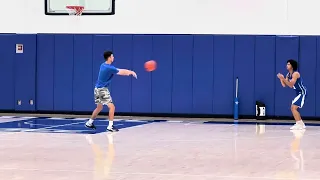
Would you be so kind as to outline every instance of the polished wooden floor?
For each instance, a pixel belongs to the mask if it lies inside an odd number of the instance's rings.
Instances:
[[[303,131],[289,131],[289,124],[273,124],[269,125],[249,123],[238,124],[221,122],[215,123],[183,122],[179,121],[167,122],[147,122],[119,120],[114,123],[120,128],[120,132],[114,133],[103,132],[107,124],[106,120],[97,120],[98,130],[95,132],[84,128],[84,119],[35,118],[19,117],[0,117],[0,180],[7,180],[154,180],[285,180],[320,180],[320,126],[314,124]]]

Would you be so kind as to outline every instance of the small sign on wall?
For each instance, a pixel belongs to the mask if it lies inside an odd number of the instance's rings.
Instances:
[[[16,44],[16,53],[23,53],[23,44]]]

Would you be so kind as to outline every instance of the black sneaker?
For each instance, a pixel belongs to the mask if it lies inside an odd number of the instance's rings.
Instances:
[[[94,124],[92,122],[89,126],[86,122],[85,124],[85,127],[92,129],[94,129],[95,131],[96,128]]]
[[[113,125],[111,129],[108,129],[107,127],[107,131],[112,132],[118,132],[120,130],[116,129]]]

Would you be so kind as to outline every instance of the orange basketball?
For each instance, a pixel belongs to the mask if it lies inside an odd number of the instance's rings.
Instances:
[[[157,64],[156,61],[152,60],[145,62],[144,66],[145,66],[146,71],[150,71],[149,72],[153,71],[157,68]]]

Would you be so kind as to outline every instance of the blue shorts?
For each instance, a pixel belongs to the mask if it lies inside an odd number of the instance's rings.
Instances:
[[[302,108],[305,102],[306,96],[306,94],[297,94],[297,96],[293,99],[292,104],[298,106],[300,108]]]

